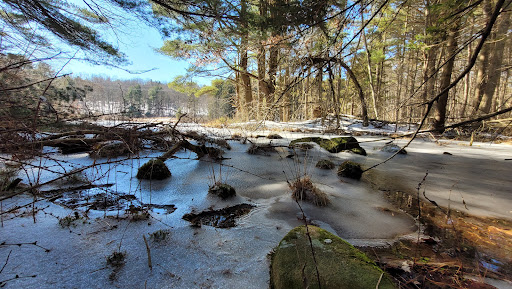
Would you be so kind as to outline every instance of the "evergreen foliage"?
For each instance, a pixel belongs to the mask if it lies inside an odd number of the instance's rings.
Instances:
[[[0,21],[3,26],[3,38],[1,50],[22,51],[24,45],[36,45],[51,48],[57,48],[53,40],[57,39],[68,45],[79,49],[89,54],[94,54],[95,62],[111,62],[120,63],[126,61],[125,57],[115,46],[103,39],[98,31],[91,26],[95,24],[108,24],[109,20],[92,10],[78,7],[70,1],[64,0],[5,0],[0,5]],[[55,38],[46,36],[49,31]]]

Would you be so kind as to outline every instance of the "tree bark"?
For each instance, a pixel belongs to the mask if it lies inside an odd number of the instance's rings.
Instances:
[[[264,45],[263,41],[266,37],[266,26],[262,21],[260,28],[261,37],[260,42],[258,49],[257,60],[258,82],[259,95],[258,96],[258,106],[260,109],[263,102],[263,100],[268,98],[269,92],[267,84],[265,80],[266,74],[266,54],[267,52]],[[259,11],[261,19],[265,19],[267,15],[267,5],[266,0],[259,0]],[[259,114],[259,108],[258,111]]]
[[[425,35],[427,47],[424,53],[424,72],[423,79],[425,86],[423,92],[423,101],[425,102],[429,101],[432,97],[434,92],[435,82],[436,63],[437,45],[433,38],[436,36],[426,30],[430,28],[434,25],[434,17],[430,11],[432,3],[428,0],[426,1],[425,16]]]
[[[291,101],[290,92],[288,89],[284,94],[283,98],[282,113],[282,121],[287,122],[290,120],[290,113]],[[282,83],[285,84],[289,82],[290,76],[290,68],[288,64],[286,64],[285,71],[285,75],[284,75]]]
[[[451,77],[454,65],[457,46],[458,27],[454,27],[449,30],[447,37],[446,46],[446,52],[445,54],[448,59],[443,69],[440,81],[440,89],[443,90],[450,85],[451,81]],[[435,105],[436,108],[433,125],[436,132],[443,133],[445,124],[446,116],[446,107],[448,101],[449,91],[444,92],[436,102]]]
[[[323,67],[321,63],[319,63],[317,68],[317,72],[315,81],[316,83],[316,94],[317,94],[316,98],[315,105],[313,108],[313,117],[318,118],[316,117],[320,117],[322,114],[322,110],[319,106],[321,105],[322,101],[323,91],[324,93],[323,86]]]
[[[247,4],[246,0],[241,1],[241,12],[242,30],[242,34],[240,48],[241,52],[240,67],[242,72],[240,77],[241,77],[242,84],[244,93],[244,108],[245,114],[249,120],[251,119],[253,110],[251,110],[252,106],[253,99],[251,81],[250,77],[248,73],[248,26],[246,17],[247,9]]]
[[[279,52],[278,44],[276,43],[271,46],[269,50],[268,72],[269,76],[268,88],[269,94],[269,101],[268,99],[269,104],[273,103],[274,101],[274,96],[276,88],[276,80],[278,64]],[[275,36],[277,35],[272,35]]]
[[[478,114],[479,110],[483,97],[487,80],[488,75],[487,74],[489,62],[490,48],[490,43],[485,43],[483,47],[481,52],[478,57],[478,64],[476,80],[475,99],[473,109],[473,114]],[[486,20],[490,19],[492,13],[491,0],[485,0],[484,3],[483,10],[486,17],[485,18]]]
[[[363,90],[358,81],[357,78],[353,72],[347,64],[340,60],[338,60],[338,62],[347,72],[349,76],[354,83],[358,91],[359,98],[361,103],[361,110],[363,121],[363,126],[366,127],[369,125],[369,121],[368,116],[366,101],[365,102],[364,94]]]
[[[361,35],[366,52],[367,67],[369,82],[373,104],[373,108],[376,120],[377,118],[378,120],[378,113],[376,97],[376,93],[374,84],[372,68],[371,59],[371,53],[368,46],[367,40],[365,34],[364,29],[361,30]],[[364,25],[364,22],[363,13],[361,13],[361,18],[362,22],[361,25]]]
[[[501,22],[498,26],[496,32],[490,42],[495,42],[492,51],[489,56],[488,75],[486,79],[487,80],[483,88],[482,101],[480,105],[480,113],[487,114],[490,112],[493,99],[496,89],[499,85],[501,77],[501,68],[503,61],[503,54],[507,38],[507,31],[510,27],[510,12],[503,12]]]

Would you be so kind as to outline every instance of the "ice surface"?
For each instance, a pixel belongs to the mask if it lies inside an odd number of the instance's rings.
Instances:
[[[477,143],[470,147],[465,142],[417,140],[407,149],[408,155],[401,155],[370,172],[360,181],[337,177],[335,170],[323,170],[314,167],[318,160],[327,158],[338,164],[348,159],[357,161],[368,167],[391,155],[377,150],[387,142],[380,137],[357,137],[368,156],[362,156],[347,152],[331,154],[316,145],[309,151],[291,151],[286,147],[292,139],[316,135],[312,133],[278,132],[284,139],[253,138],[252,142],[281,146],[277,152],[264,155],[249,155],[246,151],[250,145],[231,141],[232,150],[226,151],[223,167],[207,160],[196,160],[195,154],[183,151],[166,161],[173,177],[160,181],[139,181],[134,177],[139,166],[160,153],[148,152],[135,159],[100,165],[86,171],[85,176],[97,183],[113,183],[112,191],[119,194],[134,194],[140,203],[177,206],[175,211],[169,215],[162,210],[153,210],[151,219],[136,222],[104,216],[105,212],[92,210],[88,212],[89,219],[84,223],[80,219],[70,229],[59,226],[57,217],[68,216],[72,211],[45,201],[37,202],[36,207],[46,209],[38,211],[35,225],[29,208],[21,209],[17,213],[29,212],[25,217],[3,214],[3,226],[0,230],[0,243],[13,244],[34,242],[51,251],[47,252],[34,245],[0,246],[0,265],[11,255],[0,277],[0,281],[19,276],[16,280],[8,281],[6,288],[267,288],[269,276],[267,255],[288,231],[303,222],[300,207],[292,200],[287,182],[305,174],[309,175],[315,185],[327,194],[332,203],[327,207],[316,207],[307,203],[300,203],[307,220],[359,245],[370,244],[384,244],[415,232],[417,226],[411,217],[393,208],[384,198],[384,194],[376,188],[413,191],[428,170],[425,190],[427,196],[441,205],[464,210],[462,196],[471,214],[511,218],[511,162],[503,160],[512,156],[511,146]],[[257,205],[252,211],[238,220],[238,226],[228,229],[219,229],[207,226],[195,228],[181,218],[186,213],[226,207],[242,203]],[[53,172],[40,171],[34,166],[23,175],[24,182],[43,182],[59,176],[63,172],[94,163],[86,154],[62,155],[54,154],[52,159],[35,159],[32,165],[49,167]],[[223,201],[206,193],[214,178],[234,186],[237,197]],[[106,263],[106,257],[118,250],[126,251],[126,264],[116,275],[116,281],[108,280],[112,270]],[[153,270],[149,270],[143,237],[159,230],[169,230],[171,235],[163,242],[150,241]],[[4,201],[3,208],[31,203],[32,197],[22,196]],[[235,130],[202,129],[204,133],[228,135]],[[292,124],[302,128],[319,128],[318,122]],[[183,124],[183,128],[199,128],[195,125]],[[265,135],[271,130],[250,133]],[[357,123],[347,122],[347,126],[358,127]],[[69,184],[64,181],[56,185],[63,187]],[[327,138],[339,135],[320,135]],[[96,163],[107,161],[99,158]]]
[[[445,208],[449,207],[474,215],[512,219],[512,162],[504,160],[512,155],[512,146],[504,144],[480,143],[476,142],[470,147],[468,142],[454,141],[443,141],[435,142],[423,139],[414,141],[407,149],[408,155],[399,155],[387,163],[380,166],[367,176],[380,187],[384,189],[399,190],[409,192],[416,192],[418,184],[428,172],[427,180],[420,190],[422,195],[424,189],[427,197]],[[374,151],[363,162],[368,166],[390,157],[389,153]],[[368,143],[361,145],[366,148],[370,146],[377,147],[378,143]],[[402,145],[407,141],[402,140],[395,143]],[[363,141],[374,138],[358,138]]]

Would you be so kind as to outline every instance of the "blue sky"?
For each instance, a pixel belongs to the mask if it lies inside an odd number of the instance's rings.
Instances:
[[[141,27],[135,27],[128,33],[121,32],[117,34],[121,51],[125,53],[132,64],[127,66],[122,67],[126,70],[106,66],[92,65],[86,62],[74,60],[67,64],[62,73],[71,73],[76,76],[86,77],[92,75],[99,75],[108,76],[114,79],[131,79],[135,78],[148,79],[165,83],[170,82],[175,76],[186,74],[186,69],[189,65],[187,61],[177,61],[170,58],[155,51],[158,48],[163,44],[163,40],[157,30],[141,24]],[[139,74],[135,74],[128,72],[146,71],[151,69],[151,71]],[[59,64],[55,64],[54,67],[60,69]]]
[[[83,61],[73,60],[66,65],[61,73],[71,73],[75,76],[88,77],[95,75],[107,76],[113,79],[132,79],[137,78],[158,81],[165,83],[171,82],[176,76],[185,74],[186,70],[189,65],[189,61],[177,61],[155,51],[163,45],[163,40],[158,30],[149,26],[123,10],[116,10],[117,19],[122,21],[113,20],[112,24],[113,30],[108,26],[96,27],[98,31],[102,34],[102,38],[110,42],[119,47],[122,52],[126,54],[131,64],[123,67],[121,69],[107,66],[93,65]],[[51,63],[55,70],[60,70],[65,62],[59,61]],[[206,79],[194,79],[198,84],[206,85],[210,84],[211,79]],[[83,6],[80,0],[70,0],[79,6]],[[149,71],[139,74],[129,72],[134,72]]]

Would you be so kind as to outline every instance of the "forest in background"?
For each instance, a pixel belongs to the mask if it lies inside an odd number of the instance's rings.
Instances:
[[[401,123],[428,123],[438,132],[444,132],[445,125],[475,119],[480,121],[494,117],[493,123],[506,128],[510,124],[511,96],[511,76],[510,0],[442,1],[437,0],[377,1],[292,1],[278,0],[202,1],[188,0],[179,2],[164,0],[147,1],[124,0],[84,1],[85,5],[58,0],[32,1],[8,0],[1,5],[1,85],[2,117],[7,120],[17,114],[22,106],[26,114],[36,118],[44,113],[41,103],[47,102],[49,114],[57,107],[66,108],[62,101],[81,99],[92,100],[83,113],[126,113],[130,116],[157,116],[188,112],[213,118],[237,116],[239,120],[262,119],[285,121],[309,119],[329,115],[349,114],[361,116],[365,125],[372,119]],[[118,82],[96,77],[89,80],[65,76],[50,69],[43,61],[55,58],[83,59],[98,64],[120,67],[129,60],[114,45],[104,40],[98,30],[119,30],[127,14],[159,29],[166,40],[159,51],[175,59],[185,59],[192,63],[186,76],[177,77],[168,85],[134,80]],[[200,76],[218,76],[223,78],[201,88],[191,80]],[[77,49],[73,55],[69,48]]]
[[[161,208],[196,210],[208,188],[222,181],[232,168],[234,180],[248,183],[240,186],[283,204],[290,195],[288,190],[319,192],[313,182],[320,183],[343,209],[317,214],[353,224],[365,231],[382,215],[397,219],[400,212],[367,201],[379,197],[372,189],[370,198],[362,197],[360,189],[371,183],[381,188],[373,169],[395,158],[396,163],[381,170],[388,200],[412,215],[420,233],[422,227],[436,235],[389,249],[403,271],[417,270],[406,281],[416,288],[435,274],[435,288],[461,286],[468,268],[475,267],[476,277],[489,277],[494,266],[500,280],[510,275],[510,221],[472,217],[468,207],[477,207],[492,215],[508,200],[506,169],[508,146],[465,147],[466,143],[446,141],[421,142],[405,151],[420,131],[444,132],[447,128],[468,128],[454,133],[469,133],[473,144],[473,133],[491,128],[498,133],[509,133],[512,122],[510,0],[370,0],[366,1],[272,0],[151,0],[2,0],[0,8],[0,216],[18,217],[32,215],[34,223],[39,212],[69,224],[83,218],[75,209],[67,216],[56,216],[35,205],[38,201],[55,201],[66,193],[112,186],[116,191],[86,191],[86,202],[106,204],[109,197],[127,204],[126,209],[115,208],[129,217],[123,221],[139,219],[145,232],[150,215],[153,191],[168,195],[181,186],[195,195],[184,198],[181,189],[176,190],[177,205],[165,202]],[[169,83],[96,77],[86,79],[62,73],[62,68],[75,59],[122,69],[130,60],[106,34],[120,32],[127,21],[143,22],[160,30],[166,41],[159,51],[173,59],[187,60],[192,64],[185,76],[169,77]],[[339,121],[342,114],[357,115],[365,126],[375,119],[370,130],[345,131],[324,126],[323,120],[300,125],[299,133],[287,133],[285,138],[273,133],[264,138],[254,132],[260,124],[225,130],[229,135],[220,138],[193,131],[179,131],[192,126],[177,123],[212,119],[243,121],[251,119],[289,121],[323,117]],[[0,285],[28,280],[33,269],[43,269],[44,285],[70,281],[84,271],[82,259],[72,258],[70,265],[60,262],[71,250],[59,251],[64,243],[53,234],[46,234],[60,259],[48,262],[49,249],[41,260],[22,248],[20,257],[7,253],[3,268],[13,277],[0,281]],[[207,271],[232,281],[241,271],[215,271],[205,259],[224,265],[232,254],[219,254],[219,230],[202,230],[213,234],[201,236],[210,247],[188,246],[197,242],[197,228],[175,228],[189,236],[169,248],[173,252],[153,253],[155,264],[172,264],[178,255],[179,263],[198,252],[196,274],[184,270],[183,279],[187,276],[196,287]],[[365,137],[365,147],[372,148],[369,159],[352,153],[336,156],[321,150],[321,155],[342,162],[332,180],[321,180],[326,171],[311,178],[307,171],[310,146],[290,147],[293,142],[315,142],[331,148],[360,142],[351,136],[330,138],[335,134],[371,134],[379,131],[386,136]],[[260,251],[252,259],[235,257],[233,269],[243,260],[248,272],[259,271],[257,281],[267,282],[267,254],[276,243],[264,239],[253,223],[281,238],[285,230],[254,220],[248,233],[221,236]],[[125,238],[126,229],[108,224],[101,233],[108,236],[107,246],[81,246],[88,250],[75,254],[107,262],[85,271],[115,280],[119,267],[106,277],[109,263],[105,250],[117,247],[111,256],[123,256],[120,246],[141,248],[140,238]],[[146,249],[136,250],[137,262],[127,263],[128,281],[145,282],[150,275],[169,286],[170,271],[158,265],[152,272],[150,248],[143,234]],[[110,127],[78,121],[98,116],[117,117],[174,116],[179,118],[171,123],[120,122]],[[165,162],[176,156],[171,168],[175,173],[168,187],[151,186],[151,182],[139,181],[148,173],[134,174],[136,166],[152,170],[159,163],[166,179],[172,175]],[[38,244],[41,227],[12,225],[9,238],[20,239],[20,233],[35,229],[38,237],[33,243],[4,243],[0,246],[30,246],[46,249]],[[267,211],[297,222],[296,208],[286,211],[265,202],[258,213],[270,221]],[[391,135],[388,126],[385,130],[373,129],[388,122],[411,123],[417,132]],[[345,164],[359,168],[357,175],[369,177],[358,185],[344,181]],[[449,197],[446,211],[431,195],[435,186]],[[442,262],[420,256],[422,243],[434,256],[443,256]],[[199,86],[193,79],[200,76],[217,77],[210,85]],[[91,240],[88,234],[68,234],[66,227],[61,236]],[[352,204],[346,196],[351,194],[370,208]],[[365,170],[345,158],[365,159]],[[90,211],[107,211],[107,207],[90,207],[83,212],[86,219]],[[318,137],[290,140],[311,131]],[[257,204],[261,196],[239,195]],[[140,267],[147,251],[149,272]],[[296,198],[305,225],[309,220]],[[52,67],[47,63],[59,59],[62,65]],[[143,193],[149,192],[149,204],[143,203]],[[351,152],[366,154],[365,149],[351,148]],[[404,193],[394,189],[407,186],[413,185]],[[455,209],[455,203],[462,202],[461,213]],[[33,265],[28,259],[52,266]],[[81,198],[70,195],[72,205]],[[289,172],[282,170],[284,162],[289,164]],[[241,276],[242,285],[252,279]],[[372,246],[371,255],[381,260]],[[99,280],[87,277],[84,284]],[[151,230],[165,223],[156,221]],[[310,130],[319,124],[322,131]],[[405,260],[414,260],[410,269]],[[55,272],[67,275],[59,279]],[[139,194],[141,202],[133,204]],[[204,189],[195,189],[200,182]]]
[[[200,68],[203,63],[213,63],[220,58],[227,68],[231,70],[237,83],[237,106],[239,113],[250,118],[262,118],[285,121],[343,113],[360,115],[365,122],[370,118],[402,123],[420,122],[426,113],[431,112],[428,119],[436,131],[443,132],[446,121],[451,123],[497,112],[509,111],[511,102],[510,83],[510,1],[289,1],[241,1],[237,7],[221,2],[221,19],[194,15],[197,7],[191,5],[185,14],[165,10],[161,14],[175,20],[184,36],[165,42],[162,52],[179,59],[196,59],[196,66]],[[198,11],[211,15],[218,15],[218,11],[207,5]]]
[[[103,76],[94,76],[87,78],[64,75],[60,77],[55,77],[55,72],[46,62],[33,62],[21,56],[10,54],[1,58],[6,69],[2,75],[5,97],[1,99],[2,105],[2,119],[8,128],[10,124],[20,122],[25,124],[37,115],[37,120],[46,123],[74,120],[78,118],[97,117],[126,117],[130,118],[153,117],[178,117],[186,113],[191,120],[200,122],[225,117],[231,117],[233,113],[232,100],[234,96],[234,87],[230,82],[219,79],[212,81],[211,85],[201,86],[182,77],[178,77],[168,84],[147,80],[138,79],[126,80],[113,79]],[[16,65],[24,66],[14,69],[9,68]]]

